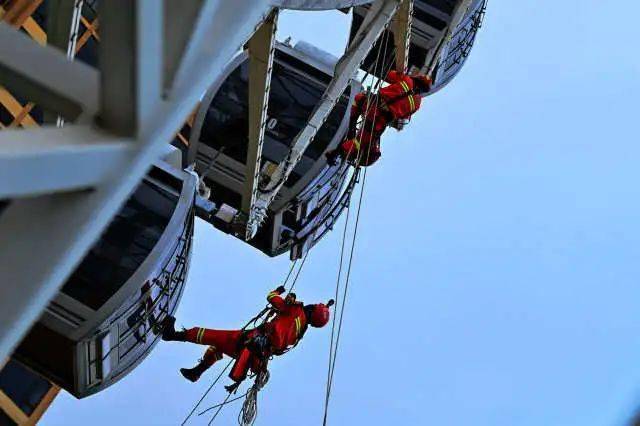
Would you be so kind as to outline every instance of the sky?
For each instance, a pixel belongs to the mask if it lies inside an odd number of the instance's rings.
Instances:
[[[385,133],[382,158],[368,173],[329,415],[330,425],[624,425],[640,405],[640,214],[638,116],[640,61],[637,45],[640,3],[630,0],[616,1],[616,8],[597,0],[535,1],[491,0],[483,28],[465,68],[448,87],[427,99],[406,130]],[[115,386],[81,401],[63,392],[43,418],[42,425],[178,425],[224,364],[213,367],[196,385],[183,380],[177,369],[193,366],[205,348],[191,344],[161,343],[137,369]],[[282,281],[289,267],[287,256],[271,259],[200,221],[196,227],[194,253],[187,286],[177,314],[179,325],[237,329],[264,306],[265,294]],[[311,329],[297,349],[271,362],[271,380],[260,395],[257,425],[321,424],[326,380],[330,329]],[[343,50],[348,32],[349,17],[338,12],[287,12],[280,17],[279,38],[303,39],[337,55]],[[311,252],[296,287],[299,298],[308,302],[328,299],[334,293],[340,242],[339,232],[333,232]],[[239,404],[225,409],[215,424],[235,424]],[[226,394],[217,387],[202,406],[217,404]],[[196,417],[190,424],[207,424],[208,418]]]

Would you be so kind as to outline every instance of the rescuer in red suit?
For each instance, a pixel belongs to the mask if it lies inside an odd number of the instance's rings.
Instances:
[[[385,129],[393,122],[400,124],[407,119],[420,108],[422,96],[430,91],[432,83],[430,77],[423,75],[409,75],[390,70],[386,79],[389,85],[379,90],[378,94],[368,97],[364,92],[356,95],[351,110],[349,127],[346,139],[334,150],[327,153],[327,160],[330,165],[334,165],[338,156],[345,160],[355,163],[359,159],[359,165],[368,166],[377,161],[381,157],[380,138]],[[358,120],[362,116],[363,120],[360,130],[356,128]]]
[[[175,317],[167,317],[161,339],[167,341],[183,341],[209,346],[200,362],[193,368],[180,370],[184,377],[193,382],[197,381],[202,373],[225,355],[236,359],[229,376],[235,383],[226,387],[228,391],[233,392],[245,378],[249,369],[256,373],[265,370],[270,355],[281,355],[294,346],[301,340],[309,325],[320,328],[327,324],[330,315],[329,308],[334,303],[332,299],[326,304],[305,305],[297,301],[295,294],[289,293],[284,300],[280,295],[285,292],[285,288],[281,286],[268,294],[267,299],[275,313],[273,318],[256,328],[248,330],[217,330],[195,327],[187,330],[175,331]]]

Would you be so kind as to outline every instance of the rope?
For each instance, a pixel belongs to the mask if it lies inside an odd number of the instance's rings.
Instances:
[[[229,399],[231,395],[231,392],[229,392],[222,403],[221,403],[209,422],[208,425],[209,426],[211,425],[224,406],[225,405],[227,404]]]
[[[340,309],[340,316],[334,346],[334,334],[337,317],[335,314],[332,322],[331,341],[329,355],[329,366],[327,376],[327,384],[325,398],[325,403],[323,421],[323,426],[326,426],[328,417],[328,409],[339,345],[349,284],[355,250],[355,246],[359,224],[360,215],[365,187],[366,182],[367,168],[365,168],[360,193],[356,215],[356,219],[351,246],[345,282]],[[345,242],[347,233],[349,215],[348,213],[345,222],[340,258],[340,263],[336,285],[336,300],[338,300],[339,288],[343,262]],[[375,70],[380,64],[380,53],[383,48],[381,42],[378,52],[375,65]],[[370,98],[373,91],[368,94],[367,104],[367,108],[364,115],[365,119],[371,105]],[[393,61],[386,68],[383,64],[383,69],[385,76],[393,63]],[[374,86],[374,91],[378,89],[382,82],[382,77]],[[385,53],[389,39],[388,35],[385,37],[384,48]],[[375,118],[376,110],[371,126],[372,134],[375,126]],[[360,164],[362,153],[360,151],[356,165]],[[370,146],[367,152],[367,163],[369,162]],[[395,58],[395,51],[390,57]],[[361,128],[360,133],[364,130]]]
[[[197,409],[202,402],[210,391],[215,386],[227,369],[232,365],[233,359],[231,359],[205,392],[186,417],[181,424],[181,426],[184,426],[186,423]]]
[[[248,392],[248,391],[243,394],[230,400],[226,401],[223,402],[210,407],[198,413],[198,417],[214,409],[224,405],[227,405],[234,402],[239,400],[247,396]]]
[[[291,293],[297,282],[299,276],[310,252],[310,250],[308,250],[305,254],[305,255],[297,272],[295,276],[291,286],[288,291],[288,293]],[[286,280],[285,282],[284,286],[285,284],[286,286]]]
[[[267,383],[270,377],[268,370],[263,370],[257,374],[254,383],[247,393],[241,410],[238,417],[238,422],[240,426],[249,426],[253,425],[257,417],[258,408],[257,403],[257,394]]]

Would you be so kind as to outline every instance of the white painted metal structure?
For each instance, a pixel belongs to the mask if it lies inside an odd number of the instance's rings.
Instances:
[[[49,113],[63,118],[68,124],[62,128],[50,126],[26,130],[7,130],[0,133],[0,201],[11,201],[0,215],[0,322],[5,325],[0,332],[0,360],[9,355],[154,162],[162,153],[213,81],[217,80],[233,56],[247,43],[252,56],[251,74],[249,150],[254,166],[245,184],[246,202],[242,209],[246,217],[246,237],[254,235],[272,201],[328,116],[374,43],[400,10],[393,24],[399,34],[411,34],[411,0],[144,0],[111,0],[99,2],[100,30],[100,70],[69,60],[64,51],[39,45],[5,24],[0,24],[0,85],[39,105]],[[298,134],[287,158],[270,174],[268,183],[258,192],[261,142],[264,134],[266,102],[268,98],[277,9],[324,10],[359,6],[373,2],[356,35],[335,67],[335,75],[302,131]],[[397,68],[404,68],[408,54],[407,38],[397,37]],[[56,7],[75,8],[80,0],[54,0]],[[460,0],[457,16],[465,10],[469,0]],[[60,14],[62,20],[73,14],[67,10]]]
[[[316,106],[306,125],[300,132],[296,138],[287,159],[278,165],[277,169],[269,176],[270,182],[256,198],[247,226],[247,235],[254,236],[266,214],[268,208],[287,179],[333,108],[369,51],[384,29],[394,16],[399,5],[404,0],[377,0],[370,8],[363,24],[335,68],[334,78],[327,88],[320,103]]]
[[[0,322],[6,325],[0,331],[0,360],[9,354],[90,247],[186,119],[202,95],[232,57],[250,38],[275,8],[322,10],[355,6],[371,2],[365,0],[185,0],[109,0],[99,4],[101,39],[99,72],[78,62],[70,62],[63,51],[38,45],[21,33],[0,23],[0,84],[70,122],[63,128],[48,126],[32,130],[7,130],[0,133],[0,200],[12,200],[0,217],[0,274],[4,283],[0,289]],[[353,70],[353,58],[348,54],[337,72],[341,92]],[[396,7],[398,0],[379,0],[386,14]],[[363,34],[360,49],[371,39],[370,34]],[[73,6],[73,2],[59,1],[59,5]]]

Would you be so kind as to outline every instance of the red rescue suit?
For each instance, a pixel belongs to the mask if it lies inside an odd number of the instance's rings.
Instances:
[[[202,362],[207,368],[222,358],[223,354],[236,359],[229,376],[236,382],[244,380],[250,367],[254,373],[263,371],[266,367],[269,356],[282,354],[292,346],[296,345],[303,335],[307,328],[306,316],[301,302],[286,303],[280,296],[281,292],[274,290],[268,294],[267,299],[276,311],[275,317],[263,325],[255,329],[245,331],[241,330],[216,330],[196,327],[186,330],[185,340],[193,343],[210,345],[203,357]],[[269,343],[263,348],[261,353],[252,347],[252,342],[264,335]]]
[[[391,121],[402,119],[407,119],[420,108],[422,97],[416,88],[415,77],[394,71],[389,71],[386,80],[389,85],[379,90],[377,95],[371,96],[369,100],[366,94],[360,92],[355,98],[351,110],[349,130],[347,138],[339,147],[341,158],[354,162],[359,159],[359,165],[368,166],[376,162],[381,157],[380,137]],[[356,132],[357,120],[362,115],[363,120],[360,130]]]

